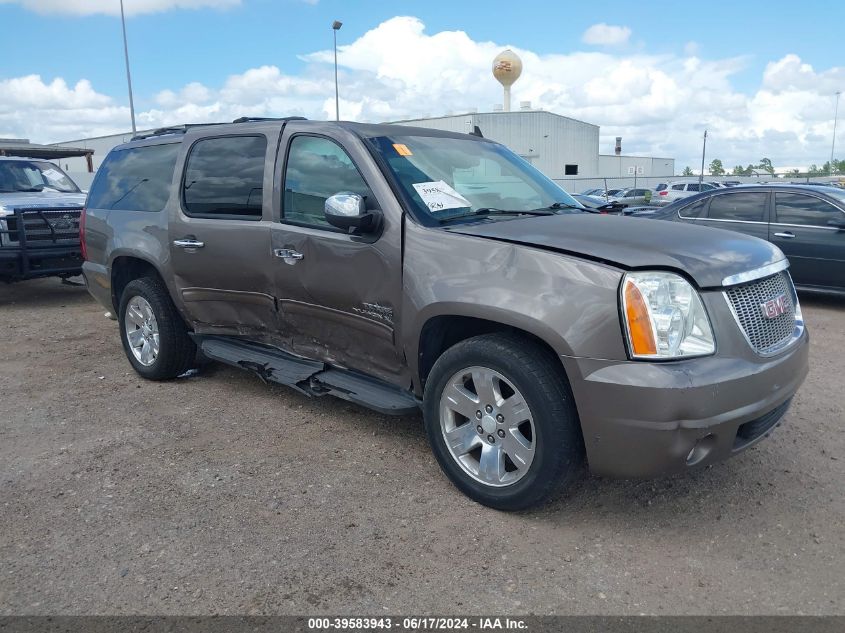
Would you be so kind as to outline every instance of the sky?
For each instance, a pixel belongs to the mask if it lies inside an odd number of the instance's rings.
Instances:
[[[223,121],[242,116],[302,116],[318,119],[334,118],[332,20],[344,22],[337,34],[341,119],[381,121],[491,109],[502,102],[502,91],[491,75],[492,58],[506,47],[521,56],[525,69],[513,88],[513,104],[529,100],[533,107],[601,125],[600,152],[612,154],[614,138],[622,135],[624,153],[676,158],[677,170],[700,165],[702,133],[708,130],[708,161],[718,157],[728,169],[770,158],[778,169],[818,166],[830,159],[836,90],[845,90],[845,63],[841,43],[845,3],[836,1],[746,3],[604,2],[389,0],[124,0],[138,129],[191,122]],[[119,0],[0,0],[0,137],[24,137],[36,142],[57,142],[127,131],[131,129],[119,14]],[[845,157],[845,98],[837,131],[837,158]]]

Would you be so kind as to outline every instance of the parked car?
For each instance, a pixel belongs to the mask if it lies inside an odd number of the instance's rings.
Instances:
[[[111,150],[91,186],[84,223],[85,277],[90,294],[119,317],[119,335],[129,363],[142,378],[165,381],[194,365],[197,352],[312,396],[333,395],[392,415],[422,411],[427,436],[441,468],[459,489],[478,502],[509,511],[534,505],[577,475],[584,458],[595,473],[627,477],[686,471],[734,455],[768,435],[781,419],[808,370],[808,338],[782,252],[765,241],[700,227],[588,213],[557,185],[501,144],[474,136],[414,127],[294,119],[194,126],[145,135]],[[760,313],[759,304],[774,304],[772,315]]]
[[[703,193],[665,207],[652,217],[691,224],[712,226],[736,231],[767,240],[778,247],[789,258],[791,274],[798,288],[838,292],[845,292],[845,191],[825,186],[773,184],[761,185],[754,184]]]
[[[69,277],[81,274],[82,261],[79,238],[79,224],[85,196],[71,179],[57,166],[44,160],[0,156],[0,282],[11,282],[50,276]]]
[[[717,188],[712,185],[705,182],[700,183],[696,182],[673,182],[668,184],[668,187],[657,192],[657,196],[652,201],[653,204],[662,205],[669,204],[677,200],[691,196],[701,192],[712,191]]]
[[[647,205],[651,202],[653,194],[651,190],[646,188],[627,188],[619,191],[608,199],[617,202],[626,206],[635,205]]]
[[[600,196],[604,194],[604,188],[593,188],[585,191],[578,195],[593,196]]]

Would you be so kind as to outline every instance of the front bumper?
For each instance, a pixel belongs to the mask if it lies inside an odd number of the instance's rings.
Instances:
[[[52,276],[73,276],[81,274],[82,268],[82,260],[80,246],[72,247],[58,247],[21,249],[16,247],[0,247],[0,280],[9,281],[15,281]]]
[[[673,362],[653,363],[562,357],[578,408],[590,470],[597,474],[616,477],[647,477],[679,472],[725,459],[757,443],[775,427],[808,373],[809,336],[806,331],[783,353],[771,358],[710,357]]]

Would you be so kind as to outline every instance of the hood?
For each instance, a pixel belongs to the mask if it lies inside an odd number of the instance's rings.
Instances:
[[[9,210],[13,208],[54,207],[57,206],[84,206],[86,194],[82,193],[65,193],[53,191],[44,191],[40,192],[22,192],[0,193],[0,210],[4,209]]]
[[[514,219],[448,227],[449,232],[533,246],[615,265],[624,269],[672,269],[685,272],[702,288],[721,286],[725,277],[756,269],[784,259],[784,255],[778,248],[766,241],[731,231],[664,221],[653,221],[621,216],[589,214],[525,216]]]

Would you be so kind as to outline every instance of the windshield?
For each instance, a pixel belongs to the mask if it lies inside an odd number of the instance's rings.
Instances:
[[[542,209],[570,211],[574,208],[581,212],[582,207],[560,187],[517,155],[500,144],[457,138],[418,136],[371,137],[370,142],[381,155],[420,216],[442,221],[481,213],[526,212]]]
[[[70,178],[56,166],[48,162],[25,160],[8,161],[4,160],[0,162],[0,193],[52,191],[66,193],[76,193],[81,192]]]

